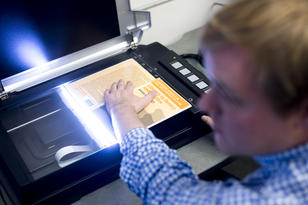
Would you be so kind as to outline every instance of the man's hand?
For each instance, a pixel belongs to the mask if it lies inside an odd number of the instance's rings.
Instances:
[[[206,115],[204,115],[200,118],[206,123],[213,129],[214,125],[213,119],[210,117]]]
[[[118,138],[123,136],[128,133],[131,129],[139,127],[145,127],[136,115],[147,106],[156,95],[157,93],[156,91],[152,91],[148,93],[145,97],[141,98],[133,94],[134,87],[132,82],[128,81],[126,85],[123,80],[119,80],[119,81],[112,84],[111,88],[106,90],[104,94],[104,98],[106,107],[111,117],[114,130]]]
[[[136,113],[138,113],[150,103],[156,95],[156,91],[152,91],[148,93],[145,97],[141,98],[133,94],[134,87],[131,81],[128,81],[126,85],[125,85],[123,80],[119,80],[118,82],[114,82],[111,87],[110,89],[105,90],[104,96],[106,105],[109,112],[113,109],[115,108],[116,109],[122,106],[126,107],[128,106],[132,106]]]

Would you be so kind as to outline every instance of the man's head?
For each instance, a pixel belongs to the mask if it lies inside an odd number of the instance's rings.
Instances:
[[[308,0],[240,0],[228,5],[214,16],[207,25],[202,38],[206,69],[212,84],[212,90],[200,100],[200,108],[209,112],[214,121],[216,130],[215,139],[218,146],[224,151],[230,154],[258,155],[281,151],[308,141],[308,82]]]

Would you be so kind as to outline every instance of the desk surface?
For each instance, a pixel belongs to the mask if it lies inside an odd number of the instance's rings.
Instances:
[[[212,134],[209,134],[198,139],[178,149],[177,151],[181,158],[189,163],[197,174],[201,173],[206,170],[216,165],[226,159],[228,156],[220,152],[215,146],[212,139]],[[104,204],[113,205],[119,204],[124,205],[135,204],[133,205],[141,204],[141,201],[134,193],[130,192],[125,183],[119,179],[85,196],[78,201],[72,205]],[[172,45],[168,46],[169,49],[174,50],[177,54],[190,53],[197,53],[198,45],[201,33],[201,29],[197,29],[190,32],[184,35],[182,39]]]

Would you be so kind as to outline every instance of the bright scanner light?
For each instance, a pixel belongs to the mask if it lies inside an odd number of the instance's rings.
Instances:
[[[86,105],[70,92],[68,88],[64,84],[60,86],[60,95],[64,103],[68,106],[83,125],[86,129],[91,138],[95,141],[98,146],[102,149],[118,143],[116,139],[112,133],[105,127],[104,122],[103,122],[97,117],[95,115]]]
[[[40,38],[39,34],[37,30],[33,24],[30,19],[25,16],[19,15],[13,13],[11,18],[9,15],[5,15],[0,23],[1,30],[0,33],[0,44],[2,48],[4,54],[12,66],[13,65],[21,71],[47,63],[48,61],[44,54],[43,44]]]
[[[20,60],[26,65],[30,67],[30,68],[38,66],[44,64],[48,62],[45,56],[44,55],[42,50],[39,45],[41,45],[33,38],[31,39],[20,39],[20,40],[16,42],[17,48],[16,50]]]

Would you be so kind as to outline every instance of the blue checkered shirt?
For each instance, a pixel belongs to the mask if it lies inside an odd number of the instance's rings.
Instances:
[[[237,204],[274,204],[284,204],[288,205],[297,204],[308,204],[308,144],[302,145],[284,152],[255,158],[262,167],[241,181],[233,179],[225,181],[218,181],[208,182],[200,180],[194,173],[192,169],[187,163],[180,159],[175,150],[170,149],[164,142],[156,138],[149,129],[141,128],[137,128],[130,131],[123,139],[121,143],[121,151],[123,155],[120,172],[120,177],[127,183],[130,190],[136,193],[142,200],[144,204],[224,204],[228,205]]]

